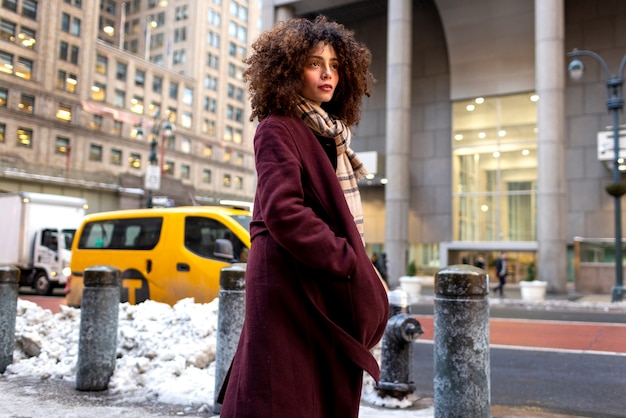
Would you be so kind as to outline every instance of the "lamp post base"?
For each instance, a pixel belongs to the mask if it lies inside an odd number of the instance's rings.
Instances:
[[[626,293],[626,288],[617,285],[612,288],[612,302],[619,302],[624,300],[624,296]]]

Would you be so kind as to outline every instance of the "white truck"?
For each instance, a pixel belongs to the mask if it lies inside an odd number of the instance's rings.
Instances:
[[[76,230],[85,214],[88,202],[82,198],[48,194],[25,192],[0,194],[0,265],[8,265],[16,267],[20,270],[20,286],[30,286],[39,294],[44,295],[51,294],[54,288],[65,284],[70,273],[69,269],[72,243]]]

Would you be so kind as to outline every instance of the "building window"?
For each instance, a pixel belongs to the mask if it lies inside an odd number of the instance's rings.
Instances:
[[[234,129],[233,132],[233,143],[240,144],[242,144],[243,140],[243,133],[241,129]]]
[[[73,64],[78,64],[79,50],[80,49],[76,46],[72,45],[70,49],[71,50],[70,55],[70,59],[69,61]]]
[[[32,148],[33,132],[31,129],[23,128],[19,127],[17,130],[17,146],[23,147]]]
[[[143,70],[137,69],[135,73],[135,85],[139,86],[143,86],[145,82],[145,71]]]
[[[536,190],[537,176],[536,111],[536,95],[528,93],[504,96],[468,99],[453,103],[453,191],[453,239],[460,241],[536,241]]]
[[[243,178],[240,176],[235,176],[234,181],[234,188],[238,190],[242,190],[243,188]]]
[[[188,138],[182,138],[181,143],[181,152],[189,154],[191,151],[191,140]]]
[[[29,18],[34,19],[38,18],[37,17],[37,1],[33,0],[23,0],[22,7],[22,15]]]
[[[116,65],[116,79],[122,81],[126,81],[127,75],[127,64],[118,62]]]
[[[136,95],[135,94],[131,100],[131,105],[130,110],[133,112],[141,115],[144,114],[144,98],[140,96]]]
[[[0,22],[0,39],[11,42],[15,42],[16,38],[17,25],[12,22],[7,20],[1,19]]]
[[[109,161],[111,165],[117,165],[117,166],[121,165],[122,161],[122,150],[116,149],[111,149],[110,153],[110,157]]]
[[[15,12],[17,11],[17,0],[2,0],[2,7],[12,11]]]
[[[176,148],[176,139],[175,135],[171,135],[165,138],[165,147],[166,149],[174,151]]]
[[[32,75],[33,69],[33,61],[29,59],[23,57],[19,57],[17,61],[17,65],[15,71],[15,75],[25,79],[30,80]]]
[[[212,145],[205,144],[203,151],[203,157],[207,158],[211,158],[213,155],[213,149]]]
[[[131,153],[128,160],[129,162],[129,166],[132,168],[136,169],[140,169],[141,167],[141,158],[140,154],[135,153]]]
[[[218,56],[211,53],[208,53],[207,56],[207,65],[209,68],[218,69],[219,65],[219,58]]]
[[[20,101],[18,105],[18,109],[26,113],[34,114],[34,111],[35,100],[34,96],[23,94],[21,94],[20,99]]]
[[[3,51],[0,51],[0,72],[3,72],[8,74],[12,74],[13,72],[13,61],[14,57],[13,55]]]
[[[212,31],[208,31],[206,41],[207,45],[211,46],[215,48],[219,49],[220,42],[220,38],[219,34]]]
[[[0,123],[0,143],[5,143],[6,133],[6,124],[2,123]]]
[[[170,82],[169,91],[169,97],[176,100],[178,99],[178,84],[173,82]]]
[[[62,13],[61,25],[61,29],[64,33],[65,32],[69,33],[71,20],[71,16],[70,15],[66,13]]]
[[[164,164],[163,170],[166,174],[173,175],[174,175],[175,163],[172,161],[166,161],[165,166]]]
[[[228,163],[232,162],[232,150],[226,149],[225,148],[222,160],[223,162]]]
[[[72,35],[79,36],[81,35],[81,20],[78,18],[74,17],[72,20],[71,29],[70,27],[70,32]]]
[[[186,62],[186,51],[185,49],[181,49],[179,50],[175,50],[173,56],[173,64],[185,64]]]
[[[181,27],[183,28],[179,28],[175,29],[174,36],[174,42],[176,43],[185,41],[187,37],[186,36],[186,27]]]
[[[57,108],[56,117],[58,119],[66,122],[70,122],[72,118],[71,110],[71,106],[69,105],[63,104],[59,104]]]
[[[122,134],[123,128],[123,122],[118,120],[114,120],[113,123],[113,127],[111,133],[114,135],[120,136]]]
[[[99,54],[97,54],[96,61],[96,72],[101,74],[105,74],[107,73],[108,63],[108,58]]]
[[[210,184],[212,179],[212,173],[210,169],[203,169],[202,176],[202,182],[208,184]]]
[[[188,18],[188,9],[187,5],[183,5],[185,6],[180,6],[176,7],[175,12],[175,19],[176,21],[183,20]]]
[[[74,74],[67,74],[64,70],[59,70],[57,77],[57,88],[64,90],[71,93],[75,93],[77,84],[77,76]]]
[[[121,90],[117,89],[115,90],[114,101],[114,105],[118,107],[125,107],[125,92]]]
[[[229,174],[224,174],[223,179],[223,186],[229,188],[231,187],[231,175]]]
[[[68,60],[69,52],[69,45],[66,41],[61,41],[59,47],[59,59],[67,61]]]
[[[153,92],[157,93],[161,93],[162,92],[163,78],[159,76],[154,76],[153,79],[152,88]]]
[[[193,89],[191,88],[185,87],[183,93],[183,103],[187,105],[193,105]]]
[[[5,107],[7,106],[8,98],[8,89],[0,87],[0,107]]]
[[[158,117],[159,113],[160,115],[161,108],[161,104],[158,102],[154,102],[154,101],[149,105],[148,110],[149,115]]]
[[[57,136],[56,138],[55,145],[55,153],[58,154],[66,155],[69,153],[70,145],[70,139],[66,137]]]
[[[192,113],[190,112],[182,112],[181,118],[180,122],[182,126],[188,129],[192,129]]]
[[[102,130],[103,124],[103,119],[101,115],[93,115],[90,125],[91,128],[97,130]]]
[[[205,117],[202,128],[203,133],[205,133],[209,135],[215,135],[215,132],[216,122]]]
[[[190,166],[188,165],[181,165],[181,178],[184,179],[190,179]]]
[[[34,30],[24,27],[22,27],[18,36],[18,43],[24,48],[29,49],[33,49],[36,42],[36,33]]]
[[[234,163],[234,164],[239,166],[243,166],[244,161],[244,157],[243,153],[237,153],[236,156]]]
[[[102,161],[102,146],[100,145],[94,144],[90,144],[89,153],[89,160],[92,161]]]
[[[106,98],[106,85],[95,81],[91,89],[91,96],[92,100],[102,102],[104,102]]]

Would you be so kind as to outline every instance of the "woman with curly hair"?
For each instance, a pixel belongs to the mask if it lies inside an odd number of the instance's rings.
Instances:
[[[385,289],[365,250],[363,238],[363,220],[357,180],[367,172],[350,146],[351,126],[359,122],[361,100],[369,91],[372,78],[369,69],[371,54],[366,47],[355,40],[351,31],[323,16],[314,20],[292,19],[279,23],[256,39],[244,76],[251,94],[252,117],[259,120],[254,145],[258,182],[250,230],[252,243],[246,270],[246,317],[235,358],[220,392],[221,417],[357,418],[364,370],[378,381],[379,367],[370,350],[382,336],[388,316],[388,303]]]

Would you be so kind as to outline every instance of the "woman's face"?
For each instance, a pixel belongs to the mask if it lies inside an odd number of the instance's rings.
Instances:
[[[321,103],[331,101],[336,87],[339,81],[339,61],[331,44],[320,42],[312,48],[306,60],[302,77],[302,88],[301,95],[319,106]]]

